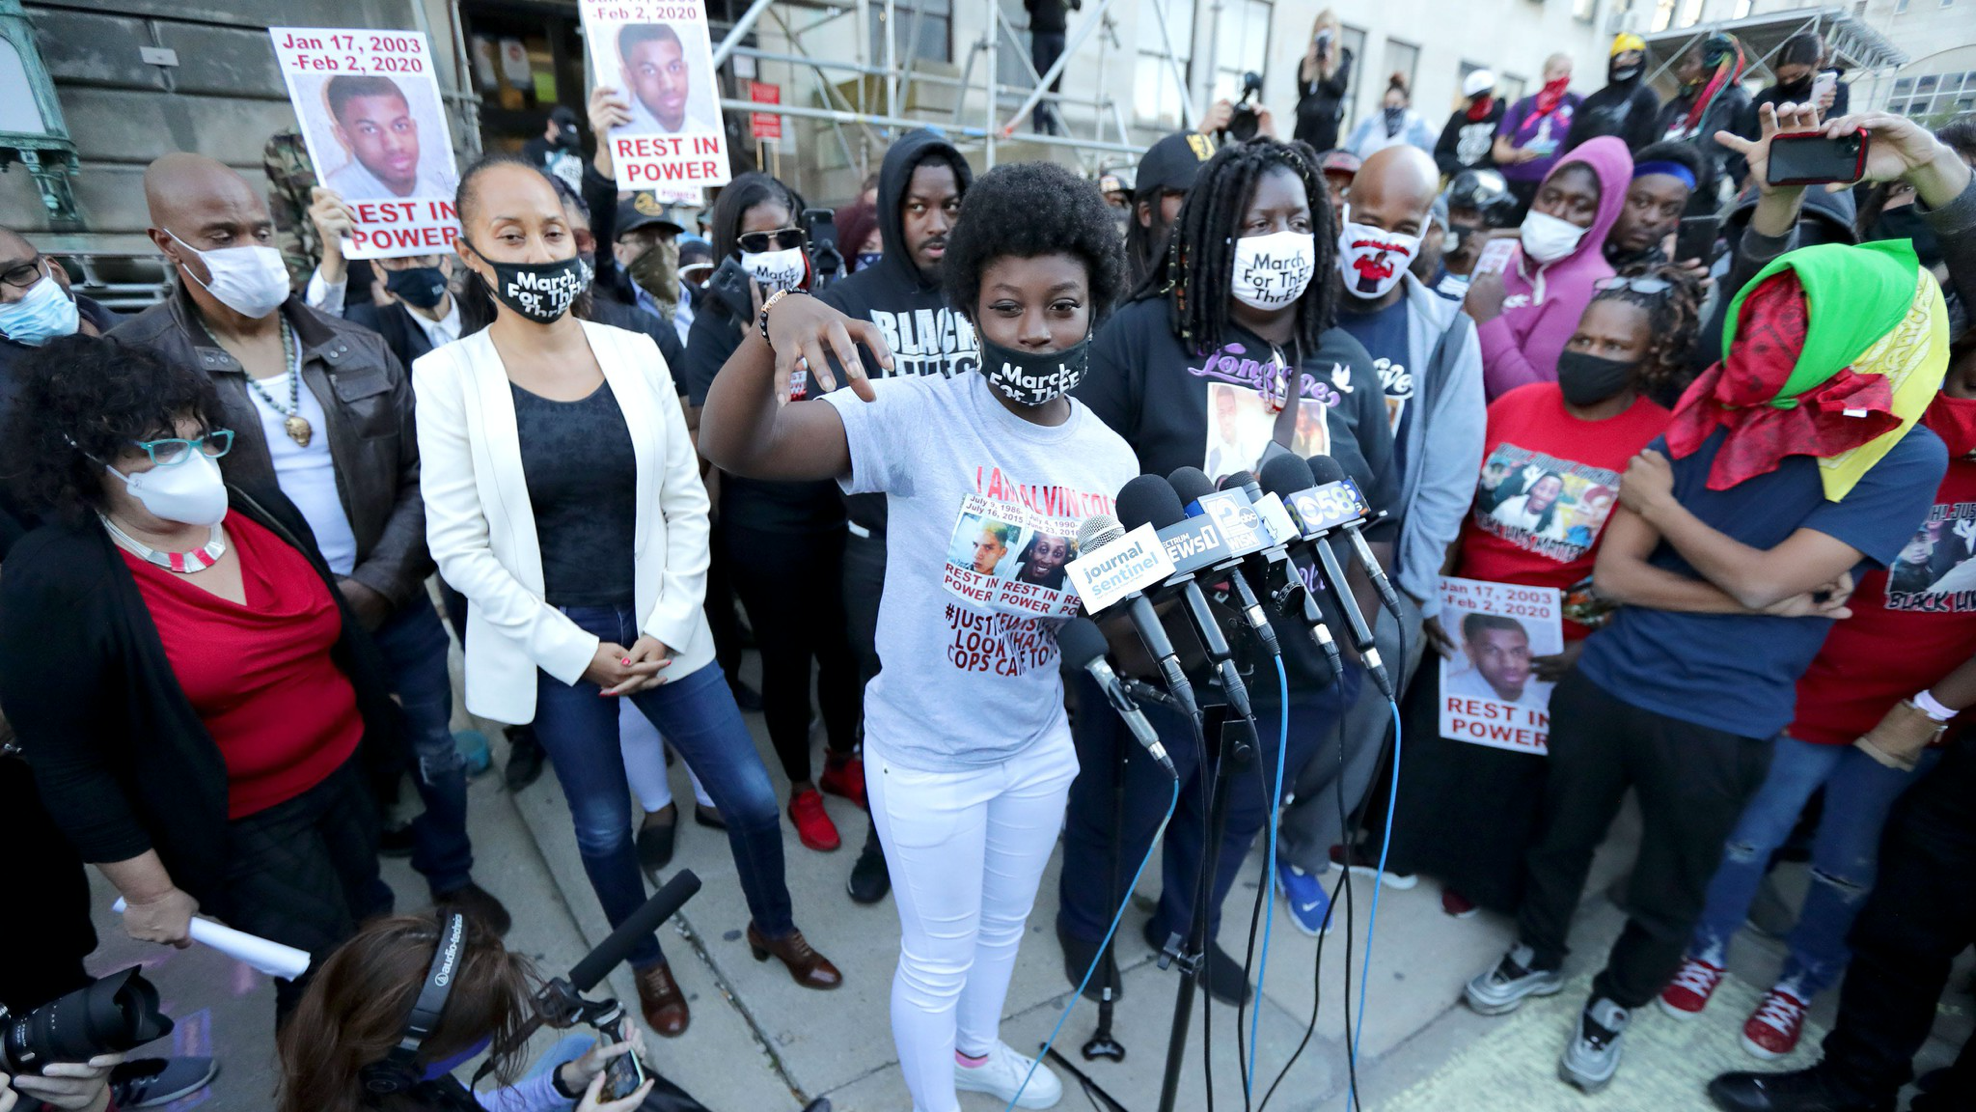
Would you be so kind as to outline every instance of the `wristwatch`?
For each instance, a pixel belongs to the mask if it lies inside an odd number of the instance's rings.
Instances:
[[[793,294],[807,294],[803,289],[790,288],[776,291],[764,303],[758,315],[758,329],[761,337],[768,346],[773,350],[773,346],[769,336],[768,323],[769,311],[783,299]]]

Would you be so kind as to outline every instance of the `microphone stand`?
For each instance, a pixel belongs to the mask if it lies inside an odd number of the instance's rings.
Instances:
[[[1118,987],[1118,969],[1113,955],[1114,937],[1099,956],[1103,981],[1099,1000],[1097,1025],[1093,1034],[1083,1045],[1080,1052],[1085,1061],[1106,1060],[1121,1062],[1126,1058],[1126,1049],[1114,1036],[1112,1025]],[[1126,798],[1126,775],[1130,757],[1125,738],[1115,748],[1114,775],[1109,853],[1109,869],[1107,907],[1117,907],[1121,899],[1120,861],[1123,832],[1123,814]],[[1113,1112],[1130,1111],[1079,1067],[1052,1045],[1047,1056],[1075,1078],[1087,1093],[1102,1101]]]

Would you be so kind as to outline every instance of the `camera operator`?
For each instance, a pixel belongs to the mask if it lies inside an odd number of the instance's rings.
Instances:
[[[110,1070],[124,1060],[121,1054],[98,1055],[83,1063],[53,1063],[45,1067],[40,1075],[23,1075],[12,1077],[0,1071],[0,1112],[40,1112],[45,1109],[79,1112],[104,1112],[111,1107]]]
[[[1244,142],[1259,136],[1275,139],[1277,135],[1273,112],[1257,101],[1263,81],[1258,73],[1244,73],[1243,89],[1238,100],[1218,99],[1201,119],[1196,129],[1199,133],[1213,137],[1217,143]]]

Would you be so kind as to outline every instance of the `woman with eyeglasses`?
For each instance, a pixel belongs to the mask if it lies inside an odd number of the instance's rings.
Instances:
[[[1668,264],[1601,279],[1557,363],[1557,380],[1514,389],[1489,405],[1483,469],[1476,500],[1458,542],[1451,575],[1499,583],[1567,591],[1564,652],[1531,660],[1530,682],[1555,683],[1570,669],[1602,616],[1568,604],[1588,580],[1626,463],[1664,429],[1670,414],[1652,398],[1683,374],[1696,328],[1700,290],[1691,273]],[[1438,668],[1426,668],[1414,686],[1388,877],[1410,888],[1417,870],[1443,880],[1442,910],[1465,919],[1482,907],[1513,912],[1521,896],[1522,856],[1533,834],[1547,772],[1544,757],[1440,737]],[[1423,631],[1430,645],[1457,665],[1463,660],[1462,631],[1428,618]]]
[[[767,481],[722,473],[715,530],[736,591],[748,615],[762,657],[764,713],[770,737],[791,786],[788,813],[802,843],[813,851],[833,851],[842,843],[818,788],[864,806],[863,766],[854,754],[862,699],[847,638],[841,584],[846,528],[843,501],[830,481]],[[812,283],[804,233],[794,225],[803,208],[802,199],[773,177],[744,173],[722,191],[712,211],[713,256],[720,262],[690,331],[685,378],[692,407],[703,406],[716,374],[742,342],[764,300],[783,290],[807,290]],[[818,671],[817,696],[825,728],[827,748],[821,777],[815,774],[810,748],[812,662]]]
[[[745,944],[759,962],[775,956],[804,988],[834,989],[842,977],[794,925],[773,788],[716,659],[702,603],[709,560],[708,502],[669,367],[649,339],[572,315],[590,277],[558,193],[543,171],[506,155],[474,163],[460,179],[456,203],[464,235],[455,245],[476,295],[491,295],[497,315],[491,325],[418,359],[413,370],[429,546],[445,580],[466,596],[465,697],[469,710],[503,723],[532,722],[570,805],[579,855],[608,920],[621,925],[647,900],[632,831],[630,792],[621,755],[619,699],[629,698],[697,772],[721,813],[749,914]],[[644,1017],[662,1037],[683,1034],[691,1015],[655,935],[646,935],[629,954]]]
[[[72,337],[52,341],[22,361],[21,396],[5,438],[10,489],[48,522],[11,549],[0,584],[0,695],[48,808],[70,841],[122,893],[129,936],[185,948],[195,912],[324,958],[366,918],[389,910],[391,896],[377,876],[377,820],[357,755],[396,762],[390,697],[373,649],[334,581],[300,512],[276,489],[249,491],[225,485],[217,461],[233,444],[221,402],[207,378],[108,340]],[[301,980],[276,982],[277,1017],[285,1016],[302,994]]]

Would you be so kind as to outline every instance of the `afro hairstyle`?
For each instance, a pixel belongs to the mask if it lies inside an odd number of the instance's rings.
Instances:
[[[1097,327],[1124,290],[1124,253],[1113,212],[1093,181],[1082,179],[1063,166],[1047,162],[1022,162],[1000,165],[973,181],[965,194],[942,268],[948,302],[970,320],[975,318],[984,270],[995,260],[1006,257],[1028,258],[1065,253],[1085,262],[1090,281],[1092,326]]]

